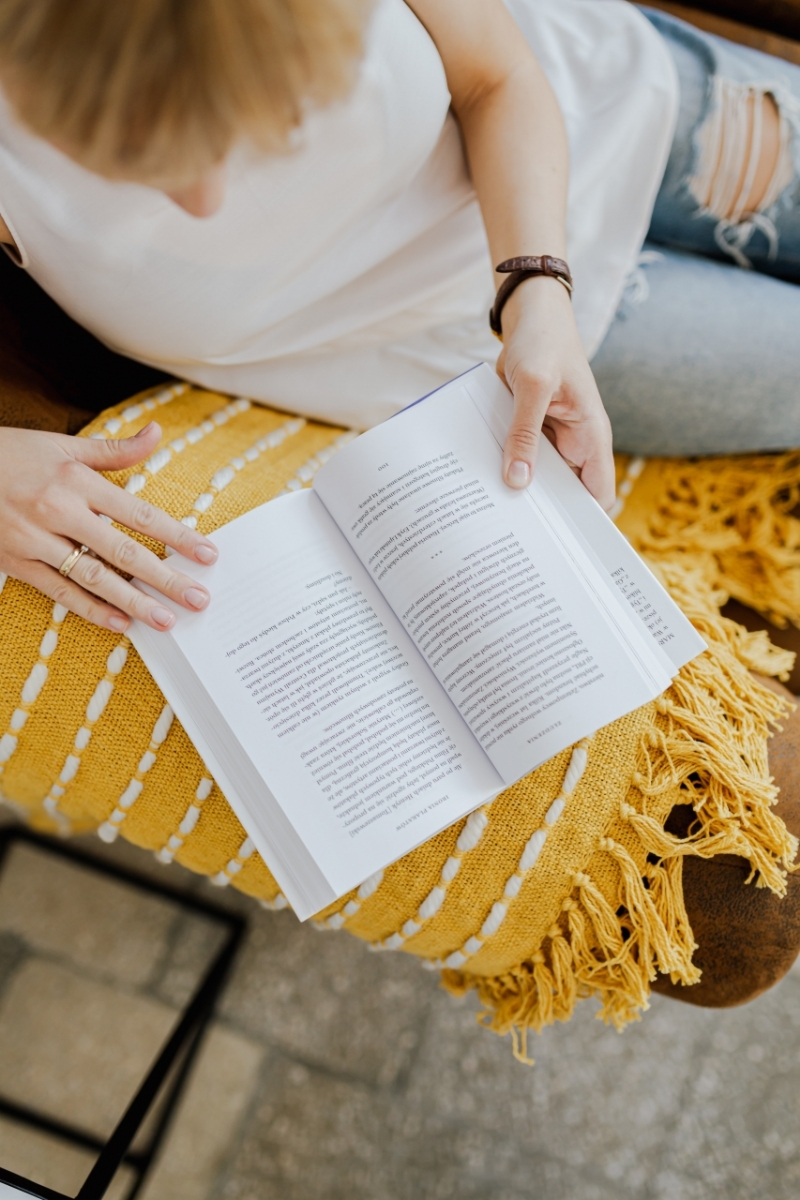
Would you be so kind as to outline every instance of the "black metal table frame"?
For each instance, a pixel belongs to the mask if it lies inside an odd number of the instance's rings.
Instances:
[[[130,870],[113,865],[67,843],[34,833],[22,827],[11,826],[0,829],[0,872],[12,844],[24,843],[143,891],[161,897],[189,911],[206,916],[228,927],[227,937],[202,979],[107,1142],[73,1125],[0,1096],[0,1114],[98,1154],[94,1166],[74,1198],[0,1168],[0,1182],[41,1200],[101,1200],[119,1168],[125,1164],[134,1171],[134,1180],[125,1200],[133,1200],[141,1189],[165,1135],[246,928],[246,920],[214,904]],[[161,1112],[143,1149],[130,1149],[143,1122],[163,1089]],[[164,1084],[174,1067],[174,1075],[164,1090]]]

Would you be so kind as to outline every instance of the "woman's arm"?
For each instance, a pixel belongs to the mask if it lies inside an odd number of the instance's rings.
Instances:
[[[550,85],[502,0],[405,0],[432,36],[443,60],[454,111],[462,130],[469,166],[482,211],[494,262],[521,255],[548,255],[566,258],[565,232],[568,171],[568,149],[563,119]],[[509,298],[502,315],[504,347],[497,365],[515,396],[515,418],[505,447],[504,474],[511,486],[525,486],[529,481],[542,428],[604,507],[610,507],[615,492],[610,426],[579,339],[568,293],[557,279],[536,276],[523,282]]]

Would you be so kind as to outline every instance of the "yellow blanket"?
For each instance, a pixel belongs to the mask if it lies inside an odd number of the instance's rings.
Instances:
[[[729,594],[781,621],[800,619],[800,522],[790,514],[800,498],[800,453],[747,459],[620,461],[617,521],[709,643],[710,650],[685,668],[664,696],[553,759],[479,811],[425,844],[317,916],[320,926],[351,931],[378,949],[414,952],[456,992],[477,987],[493,1029],[514,1032],[518,1052],[524,1055],[526,1030],[569,1017],[578,997],[597,995],[605,1018],[620,1026],[646,1008],[650,982],[660,969],[691,986],[694,943],[682,900],[681,867],[684,855],[732,852],[750,859],[754,881],[781,894],[797,844],[771,810],[775,795],[767,765],[768,726],[780,720],[784,704],[752,679],[750,669],[778,677],[791,667],[791,655],[718,615]],[[272,907],[285,907],[284,897],[127,639],[89,626],[26,585],[0,576],[0,791],[39,828],[66,833],[95,827],[106,841],[119,835],[226,885],[230,883]],[[108,410],[85,430],[85,436],[129,436],[155,416],[164,428],[162,447],[144,464],[110,478],[206,533],[283,491],[309,486],[318,467],[351,436],[344,431],[178,384]],[[693,802],[698,819],[690,837],[681,842],[663,831],[668,812],[676,802]]]

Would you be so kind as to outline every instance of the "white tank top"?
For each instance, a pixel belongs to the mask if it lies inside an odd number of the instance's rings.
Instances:
[[[404,0],[377,0],[357,85],[347,100],[308,117],[290,153],[265,158],[241,148],[231,155],[227,196],[218,215],[195,220],[154,189],[95,176],[22,128],[0,98],[0,211],[14,236],[23,266],[69,314],[114,349],[214,389],[245,395],[311,416],[365,428],[483,358],[493,361],[498,348],[487,327],[494,277],[438,51]],[[625,0],[508,0],[508,4],[550,78],[567,119],[572,161],[569,212],[569,256],[576,282],[575,311],[587,351],[592,354],[603,337],[643,238],[668,152],[677,108],[677,84],[668,52],[654,28]]]

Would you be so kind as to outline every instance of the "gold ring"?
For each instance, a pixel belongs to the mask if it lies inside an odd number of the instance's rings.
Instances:
[[[68,577],[81,557],[90,550],[87,545],[72,548],[73,549],[58,569],[61,576]]]

